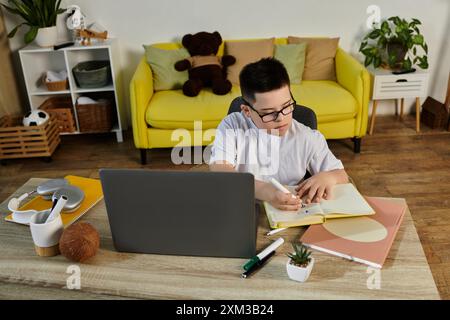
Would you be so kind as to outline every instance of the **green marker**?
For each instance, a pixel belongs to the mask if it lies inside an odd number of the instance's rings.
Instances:
[[[247,271],[252,268],[272,252],[274,251],[284,243],[284,239],[283,238],[279,238],[266,248],[257,255],[250,259],[243,267],[244,270]]]

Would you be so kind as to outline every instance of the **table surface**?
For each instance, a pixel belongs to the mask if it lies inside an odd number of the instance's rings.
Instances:
[[[240,276],[245,259],[217,258],[119,253],[114,250],[104,203],[100,202],[81,219],[95,226],[100,233],[101,245],[98,254],[86,263],[78,265],[81,271],[81,290],[70,290],[65,287],[70,278],[68,267],[74,264],[62,256],[44,258],[36,256],[29,227],[3,221],[7,213],[7,199],[0,206],[1,219],[0,230],[0,298],[36,298],[107,298],[192,299],[440,299],[439,294],[436,287],[410,213],[408,209],[384,267],[380,272],[379,289],[372,287],[375,272],[367,266],[315,251],[313,255],[316,261],[310,277],[306,283],[298,283],[289,279],[286,272],[287,252],[292,251],[289,243],[298,239],[307,228],[291,228],[273,237],[283,236],[287,243],[280,248],[268,264],[250,278],[244,280]],[[257,248],[261,250],[272,241],[263,235],[270,229],[264,212],[259,217]],[[32,189],[47,179],[32,178],[14,193],[14,197]],[[395,202],[404,203],[404,199],[390,199]]]
[[[405,75],[412,76],[416,76],[414,75],[420,76],[429,75],[429,72],[418,67],[416,67],[416,71],[411,73],[399,74],[393,74],[391,69],[378,68],[374,69],[373,67],[366,68],[372,75],[377,76],[396,76],[400,77]]]

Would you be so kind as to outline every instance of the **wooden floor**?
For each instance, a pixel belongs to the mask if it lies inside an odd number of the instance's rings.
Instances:
[[[330,148],[343,162],[346,169],[364,195],[406,198],[437,286],[442,299],[450,299],[450,133],[423,128],[420,134],[415,134],[415,119],[407,116],[402,122],[393,116],[378,116],[374,136],[366,136],[363,140],[361,154],[354,155],[351,140],[329,141]],[[98,169],[106,167],[133,168],[140,168],[139,153],[134,147],[131,132],[126,132],[124,144],[116,144],[115,135],[95,135],[63,136],[60,148],[55,152],[52,163],[46,163],[39,159],[31,159],[9,160],[7,166],[0,166],[0,200],[4,199],[31,177],[60,177],[69,174],[98,178]],[[174,166],[171,162],[171,150],[160,149],[151,151],[150,163],[145,168],[160,169],[187,170],[193,165]]]

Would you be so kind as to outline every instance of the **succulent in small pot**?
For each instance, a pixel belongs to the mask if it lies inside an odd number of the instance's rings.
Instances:
[[[304,282],[308,279],[313,267],[314,263],[314,259],[311,255],[311,251],[309,251],[307,247],[301,243],[292,243],[295,253],[289,253],[286,255],[290,258],[287,262],[286,267],[289,278],[296,281]]]

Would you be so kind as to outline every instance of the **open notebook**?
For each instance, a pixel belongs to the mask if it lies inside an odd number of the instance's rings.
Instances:
[[[354,186],[352,183],[335,185],[333,190],[334,194],[333,199],[329,200],[323,200],[319,203],[314,203],[310,204],[305,207],[300,209],[296,212],[292,211],[283,211],[275,208],[267,202],[264,202],[265,209],[271,228],[278,228],[308,225],[324,223],[328,219],[353,217],[371,215],[375,214],[374,210],[367,202]],[[295,190],[295,185],[286,187],[293,193]]]

